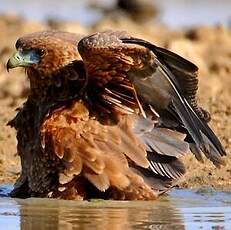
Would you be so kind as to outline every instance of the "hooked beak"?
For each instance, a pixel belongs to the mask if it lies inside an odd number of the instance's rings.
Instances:
[[[7,70],[9,73],[9,69],[15,68],[18,67],[27,67],[31,66],[40,62],[40,58],[38,54],[33,50],[29,50],[31,51],[18,51],[13,54],[8,61],[6,65]]]

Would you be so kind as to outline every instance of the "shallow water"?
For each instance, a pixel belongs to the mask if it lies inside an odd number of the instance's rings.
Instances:
[[[126,229],[203,229],[231,229],[231,193],[219,193],[207,188],[197,192],[189,190],[174,190],[168,195],[156,201],[148,201],[144,202],[138,201],[122,201],[124,202],[96,200],[90,202],[84,201],[70,201],[32,198],[24,200],[20,199],[11,199],[5,196],[12,187],[6,186],[0,188],[0,229],[14,230],[21,229],[40,229],[44,230],[49,229],[98,229],[102,230],[107,229],[113,230]]]

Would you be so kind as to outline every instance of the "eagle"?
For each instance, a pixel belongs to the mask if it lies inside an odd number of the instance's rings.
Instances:
[[[21,159],[21,173],[10,195],[14,197],[26,198],[31,197],[47,197],[65,199],[85,200],[93,198],[123,200],[153,200],[170,189],[182,180],[186,170],[180,158],[185,155],[191,153],[202,163],[205,156],[218,168],[226,163],[223,157],[226,153],[219,140],[207,124],[210,119],[209,113],[198,106],[196,97],[198,86],[198,70],[197,66],[180,56],[166,49],[157,46],[147,41],[133,37],[122,31],[110,31],[98,32],[87,36],[59,31],[43,31],[26,35],[18,39],[15,46],[17,50],[7,62],[7,69],[18,67],[24,68],[30,83],[30,88],[27,99],[14,118],[8,124],[17,130],[17,151]]]

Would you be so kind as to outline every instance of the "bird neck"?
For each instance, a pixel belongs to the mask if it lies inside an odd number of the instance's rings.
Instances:
[[[82,62],[75,62],[61,68],[59,70],[48,75],[43,75],[34,69],[27,69],[27,73],[30,83],[30,91],[29,96],[30,100],[37,104],[53,104],[62,102],[69,101],[74,98],[79,97],[83,91],[86,85],[86,76],[83,64]]]
[[[30,83],[30,87],[29,98],[37,104],[40,103],[46,99],[49,94],[49,89],[51,88],[52,84],[51,78],[49,77],[45,77],[41,78],[41,77],[37,71],[33,70],[28,70],[27,73]]]

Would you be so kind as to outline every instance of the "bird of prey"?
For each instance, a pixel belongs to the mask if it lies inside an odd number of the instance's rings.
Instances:
[[[182,179],[185,172],[184,166],[179,158],[191,151],[199,161],[203,161],[203,155],[211,160],[216,167],[226,164],[222,156],[227,155],[220,142],[208,125],[209,113],[204,110],[197,105],[196,96],[198,84],[197,67],[193,64],[176,54],[163,48],[158,47],[144,40],[132,37],[125,32],[105,31],[86,36],[63,32],[53,31],[45,31],[26,35],[18,39],[16,43],[17,52],[8,60],[7,66],[8,70],[15,67],[24,67],[30,82],[30,90],[27,100],[13,120],[8,123],[17,130],[17,151],[21,158],[22,172],[11,193],[11,197],[47,197],[78,200],[96,198],[126,200],[151,200],[168,190]]]

